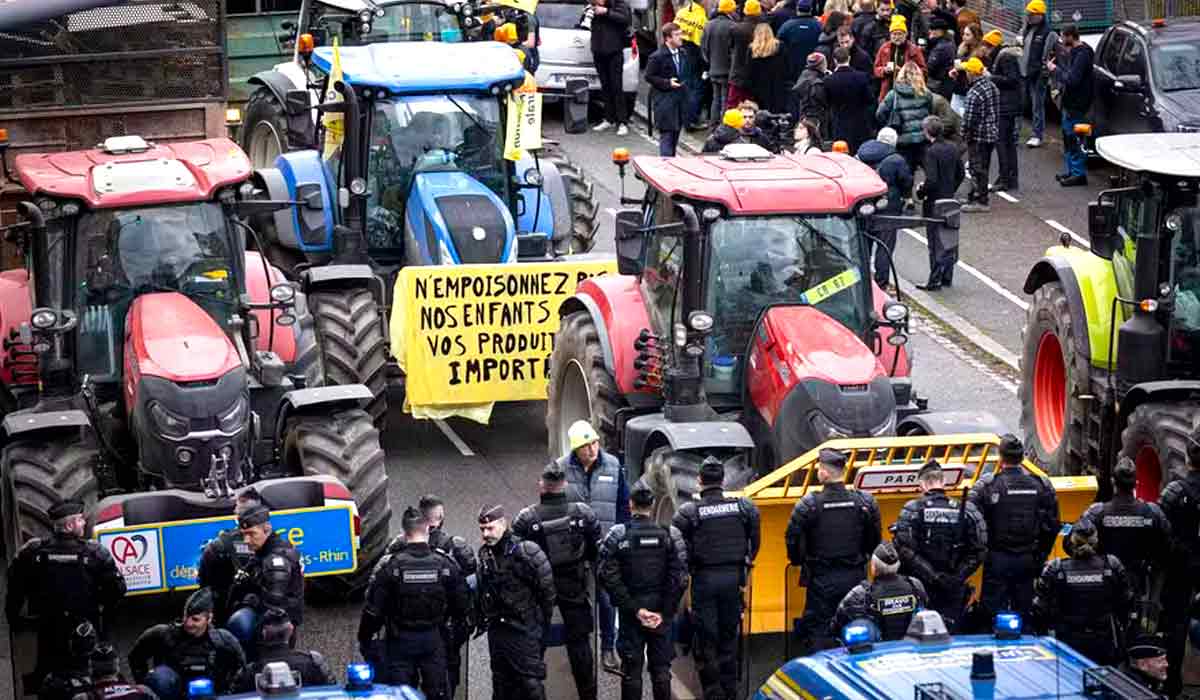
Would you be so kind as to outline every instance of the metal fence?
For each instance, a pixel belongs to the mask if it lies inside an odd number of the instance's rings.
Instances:
[[[224,100],[227,93],[222,0],[188,0],[181,2],[133,0],[49,19],[16,32],[0,32],[0,113],[132,103],[158,103],[179,100]]]
[[[1147,22],[1154,18],[1191,17],[1200,16],[1200,0],[1047,0],[1048,12],[1052,25],[1057,28],[1067,24],[1076,24],[1082,33],[1099,33],[1117,22],[1128,20],[1139,22]],[[1019,32],[1023,23],[1026,0],[969,0],[968,7],[978,13],[984,25],[998,28],[1010,34]]]

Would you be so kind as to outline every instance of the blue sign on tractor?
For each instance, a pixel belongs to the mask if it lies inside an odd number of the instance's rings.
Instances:
[[[195,587],[200,556],[204,545],[222,530],[236,527],[236,517],[221,517],[141,525],[133,527],[106,529],[97,532],[98,542],[109,550],[126,581],[129,595],[149,594]],[[354,533],[352,508],[340,506],[296,509],[272,513],[271,520],[275,533],[297,547],[306,577],[351,573],[357,569],[357,539]]]

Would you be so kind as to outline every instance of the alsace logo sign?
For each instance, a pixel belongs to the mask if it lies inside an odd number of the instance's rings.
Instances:
[[[109,551],[126,583],[129,592],[143,590],[162,588],[162,578],[158,532],[155,528],[111,534],[100,534],[99,543]]]

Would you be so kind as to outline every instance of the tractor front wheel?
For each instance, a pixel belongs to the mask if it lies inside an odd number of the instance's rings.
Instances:
[[[5,550],[9,558],[14,557],[22,544],[32,538],[50,537],[53,523],[47,511],[61,498],[84,502],[85,512],[92,513],[98,498],[98,483],[94,472],[99,456],[98,448],[86,445],[80,438],[56,440],[17,439],[7,444],[0,455],[0,469],[3,475],[3,519]]]
[[[1076,329],[1070,314],[1066,293],[1059,282],[1049,282],[1034,292],[1023,334],[1022,378],[1020,384],[1021,418],[1026,452],[1052,475],[1073,475],[1083,473],[1085,466],[1085,430],[1088,407],[1080,395],[1089,393],[1088,359],[1077,352],[1076,334],[1087,329]]]
[[[305,343],[297,363],[304,369],[307,386],[314,387],[363,383],[374,395],[366,408],[376,426],[382,428],[387,416],[387,342],[377,303],[371,291],[363,287],[346,290],[318,291],[308,295],[306,301],[315,331],[315,343]]]
[[[254,169],[270,168],[275,166],[276,157],[294,150],[289,138],[287,124],[287,117],[284,107],[270,90],[264,87],[258,87],[251,95],[245,106],[244,118],[240,138],[242,148],[249,158]]]
[[[579,420],[586,420],[597,430],[603,446],[611,450],[620,443],[616,425],[616,411],[625,404],[612,373],[605,367],[597,327],[587,311],[578,311],[563,317],[550,360],[546,421],[551,459],[566,455],[569,448],[567,433],[570,425]]]
[[[676,451],[667,445],[652,451],[642,467],[643,478],[654,494],[654,518],[661,525],[669,525],[678,509],[683,503],[697,498],[700,492],[699,478],[701,465],[708,455],[694,452]],[[719,455],[714,455],[724,463],[725,475],[723,486],[725,490],[740,490],[754,479],[754,471],[748,467],[743,457],[723,458]]]
[[[1197,419],[1200,415],[1200,404],[1183,402],[1179,403],[1147,403],[1136,407],[1129,419],[1121,436],[1121,456],[1132,459],[1136,467],[1136,494],[1142,499],[1152,501],[1157,500],[1162,488],[1171,481],[1185,477],[1187,470],[1187,447]]]
[[[383,554],[389,542],[391,506],[388,496],[388,482],[385,455],[380,445],[379,434],[367,413],[359,409],[338,411],[329,416],[301,415],[288,419],[284,441],[284,462],[292,471],[312,475],[326,475],[336,477],[349,489],[357,507],[360,521],[358,563],[356,572],[342,576],[309,579],[309,587],[321,597],[332,600],[346,598],[363,590],[377,561]]]
[[[599,208],[594,191],[594,185],[579,168],[561,150],[549,149],[544,157],[555,165],[562,178],[569,202],[572,226],[571,234],[557,237],[554,241],[555,254],[560,256],[571,254],[588,253],[594,246],[599,224],[597,220]]]

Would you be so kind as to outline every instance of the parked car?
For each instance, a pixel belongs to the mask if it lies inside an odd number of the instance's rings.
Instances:
[[[1095,96],[1092,113],[1093,137],[1114,134],[1174,131],[1187,132],[1200,131],[1200,22],[1183,20],[1155,20],[1149,27],[1128,21],[1116,24],[1105,32],[1095,53]]]
[[[538,25],[540,62],[535,78],[540,91],[553,98],[564,93],[567,80],[578,78],[586,79],[594,98],[599,96],[600,84],[592,57],[590,31],[580,26],[587,3],[579,0],[568,2],[539,2],[536,12]],[[624,50],[622,80],[627,109],[632,109],[638,88],[640,66],[638,45],[631,36],[629,47]]]

